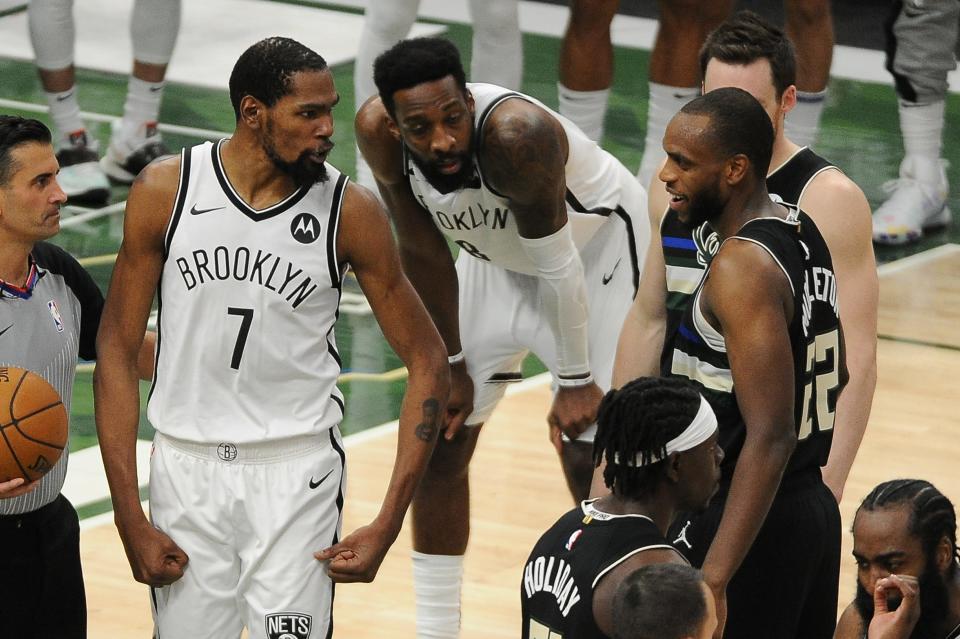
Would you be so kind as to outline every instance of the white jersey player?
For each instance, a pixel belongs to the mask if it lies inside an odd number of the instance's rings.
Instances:
[[[603,389],[609,388],[616,340],[635,291],[648,240],[645,193],[628,170],[568,121],[528,96],[488,84],[467,84],[456,48],[444,39],[425,38],[403,41],[377,59],[374,76],[381,96],[368,102],[357,116],[358,143],[373,171],[398,232],[404,266],[434,317],[451,354],[453,382],[447,431],[414,500],[415,582],[418,588],[418,632],[450,637],[458,621],[459,566],[468,536],[468,489],[466,469],[480,429],[504,393],[504,382],[519,379],[522,359],[532,350],[551,371],[558,388],[549,417],[572,492],[585,498],[591,470],[592,425]],[[446,243],[449,239],[461,248],[455,265]]]
[[[432,449],[448,387],[442,342],[415,292],[403,276],[390,230],[376,198],[324,162],[333,145],[332,107],[340,100],[323,57],[292,40],[270,37],[250,47],[237,61],[229,84],[238,124],[232,138],[187,149],[180,158],[150,165],[134,185],[128,201],[124,237],[101,325],[96,393],[98,430],[120,532],[136,579],[154,587],[151,598],[158,637],[236,638],[245,626],[251,638],[331,636],[332,580],[371,581],[395,536]],[[383,507],[374,522],[340,541],[345,458],[337,426],[343,414],[343,398],[335,383],[341,367],[334,337],[341,281],[348,267],[353,269],[387,337],[411,373],[402,411],[397,461]],[[151,523],[142,515],[137,490],[134,449],[139,397],[130,370],[133,332],[141,332],[159,284],[157,370],[147,413],[157,432],[151,463]]]

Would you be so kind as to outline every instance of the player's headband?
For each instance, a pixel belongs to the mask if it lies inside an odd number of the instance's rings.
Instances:
[[[637,454],[633,460],[628,460],[626,465],[637,468],[651,465],[660,461],[672,453],[688,451],[706,441],[718,428],[717,417],[709,404],[701,394],[700,399],[700,406],[696,415],[690,424],[676,437],[668,442],[665,447],[667,453],[663,456],[655,455],[644,456],[641,452]],[[621,461],[615,454],[613,463],[621,465]]]

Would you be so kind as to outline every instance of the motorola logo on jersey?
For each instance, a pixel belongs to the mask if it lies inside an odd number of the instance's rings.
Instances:
[[[710,227],[709,223],[705,222],[693,231],[692,238],[697,250],[697,260],[700,265],[704,267],[708,266],[710,262],[719,249],[720,243],[718,234]]]
[[[290,227],[291,233],[294,239],[301,243],[306,244],[312,243],[318,239],[320,235],[320,224],[316,217],[308,213],[299,213],[293,220]]]
[[[266,632],[268,639],[308,639],[311,633],[312,617],[306,614],[291,612],[285,612],[281,613],[274,613],[266,615],[265,619],[266,627]]]

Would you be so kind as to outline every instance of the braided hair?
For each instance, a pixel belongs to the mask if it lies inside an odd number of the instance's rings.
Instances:
[[[604,483],[616,494],[640,499],[651,493],[664,474],[666,467],[665,461],[649,464],[651,459],[665,457],[667,443],[682,433],[693,421],[700,407],[700,395],[687,379],[642,377],[628,383],[619,389],[609,391],[603,398],[598,411],[598,428],[594,443],[593,459],[597,467],[605,457],[607,464],[604,473]],[[637,467],[632,462],[639,455],[644,465]]]
[[[924,553],[928,557],[932,557],[937,545],[943,537],[947,537],[951,542],[954,559],[960,558],[956,542],[956,515],[953,503],[929,482],[917,479],[898,479],[882,483],[875,487],[863,501],[857,510],[875,511],[905,504],[910,506],[909,532],[920,538]],[[949,570],[949,575],[953,576],[957,561],[953,561]]]

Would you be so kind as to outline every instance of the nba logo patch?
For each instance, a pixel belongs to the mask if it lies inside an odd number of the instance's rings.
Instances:
[[[312,617],[306,614],[291,612],[284,612],[282,613],[274,613],[266,615],[265,619],[266,627],[266,636],[270,639],[308,639],[311,631],[312,623]]]
[[[565,544],[565,549],[570,552],[579,538],[583,533],[583,529],[578,529],[572,533]]]
[[[64,330],[64,326],[60,312],[57,304],[55,300],[49,300],[47,304],[48,308],[57,328],[57,331],[62,333]]]

